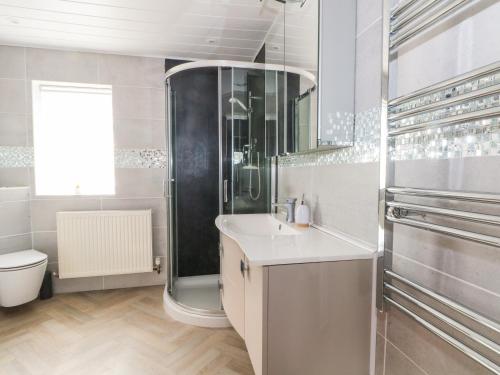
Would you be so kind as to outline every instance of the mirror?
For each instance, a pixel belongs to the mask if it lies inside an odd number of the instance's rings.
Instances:
[[[319,59],[319,100],[318,145],[319,149],[349,147],[354,145],[354,116],[355,112],[354,103],[355,88],[356,40],[356,0],[329,0],[321,2],[319,29],[320,33],[319,44],[321,52]]]
[[[262,47],[254,62],[283,66],[277,70],[267,71],[265,76],[266,118],[266,127],[268,134],[268,145],[265,156],[310,152],[353,146],[354,140],[355,47],[356,17],[356,0],[267,0],[262,3],[266,10],[277,14],[274,22],[267,34]]]

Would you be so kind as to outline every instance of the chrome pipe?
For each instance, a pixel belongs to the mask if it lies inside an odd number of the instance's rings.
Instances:
[[[426,189],[395,187],[388,187],[385,192],[392,194],[416,196],[424,197],[449,199],[475,202],[480,203],[500,203],[500,195],[488,193],[457,191],[436,190]]]
[[[460,95],[446,99],[441,101],[437,101],[432,103],[408,110],[389,115],[389,121],[394,121],[420,113],[423,113],[438,109],[445,107],[449,107],[450,105],[475,99],[478,99],[487,96],[494,95],[500,93],[500,84],[497,84]]]
[[[390,284],[385,281],[384,287],[390,291],[395,293],[412,303],[444,323],[456,330],[476,343],[491,351],[497,355],[500,355],[500,346],[494,342],[479,334],[469,328],[440,312],[403,291]]]
[[[384,300],[406,314],[431,332],[445,341],[470,358],[495,374],[500,375],[500,367],[488,359],[479,354],[464,344],[425,320],[402,305],[387,296],[384,296]]]
[[[422,22],[417,25],[406,30],[402,30],[395,35],[400,34],[391,39],[390,47],[391,49],[399,46],[433,25],[446,16],[459,9],[472,0],[454,0],[447,5],[442,8],[431,15]]]
[[[442,119],[413,125],[404,126],[397,128],[392,128],[389,132],[389,136],[395,136],[411,132],[439,127],[467,122],[471,121],[478,120],[500,116],[500,107],[495,107],[484,110],[481,110],[459,115],[447,117]]]
[[[387,206],[400,209],[422,213],[426,213],[438,215],[475,222],[496,225],[500,225],[500,217],[498,216],[457,210],[421,205],[406,203],[391,201],[392,202],[387,202]]]
[[[424,222],[410,219],[402,218],[397,218],[393,216],[386,215],[386,219],[391,222],[404,225],[426,230],[432,231],[438,233],[448,235],[454,237],[488,245],[496,247],[500,247],[500,238],[454,228]]]
[[[385,269],[384,273],[390,277],[399,281],[407,285],[421,293],[437,301],[453,311],[462,315],[484,327],[493,331],[498,334],[500,334],[500,324],[497,323],[481,315],[470,309],[447,298],[404,277],[390,270]]]
[[[409,101],[417,97],[427,95],[433,92],[448,88],[448,87],[457,85],[462,83],[466,81],[473,80],[483,76],[489,75],[495,72],[500,69],[500,62],[496,62],[491,64],[481,67],[444,81],[426,87],[413,92],[406,95],[401,96],[390,101],[389,104],[392,107],[397,105],[403,102]]]

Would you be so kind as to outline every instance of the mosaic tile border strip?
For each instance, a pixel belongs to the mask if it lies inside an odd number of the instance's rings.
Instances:
[[[154,168],[158,169],[166,168],[167,164],[167,153],[165,150],[153,149],[115,149],[115,168]],[[14,168],[33,167],[34,163],[34,152],[33,147],[0,146],[0,168]]]
[[[398,114],[406,111],[413,110],[426,105],[432,104],[478,91],[495,85],[500,84],[500,70],[480,77],[475,79],[471,79],[458,84],[448,86],[440,90],[405,101],[397,105],[390,106],[389,111],[390,114]]]
[[[159,169],[166,168],[167,164],[167,153],[165,150],[151,149],[117,149],[115,152],[115,168],[155,168]]]
[[[290,167],[315,166],[354,163],[378,162],[379,158],[380,120],[380,108],[373,108],[355,115],[355,129],[354,144],[352,147],[348,147],[335,150],[312,152],[310,153],[284,156],[278,158],[278,165],[281,167]]]
[[[459,78],[454,82],[443,84],[437,88],[423,89],[421,93],[415,96],[410,94],[408,98],[395,99],[389,103],[389,130],[395,134],[404,132],[406,127],[410,131],[426,127],[444,125],[464,119],[464,123],[473,118],[477,119],[487,115],[497,115],[500,111],[500,62],[485,68],[468,73],[467,77]]]
[[[403,134],[389,139],[388,151],[389,159],[393,161],[431,159],[447,159],[469,157],[500,156],[500,118],[491,118],[471,122],[432,129]]]

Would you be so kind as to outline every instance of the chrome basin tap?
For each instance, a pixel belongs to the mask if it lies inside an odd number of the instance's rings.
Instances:
[[[289,223],[294,223],[295,221],[295,207],[297,199],[295,198],[287,198],[285,203],[272,203],[272,207],[285,207],[287,212],[286,217],[286,221]]]

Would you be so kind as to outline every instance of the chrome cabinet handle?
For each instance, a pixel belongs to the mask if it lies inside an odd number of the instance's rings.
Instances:
[[[240,260],[240,271],[243,277],[244,277],[245,271],[248,271],[249,267],[248,266],[244,260]]]
[[[227,189],[228,181],[226,178],[223,182],[223,197],[224,203],[227,203],[228,201],[228,193]]]

